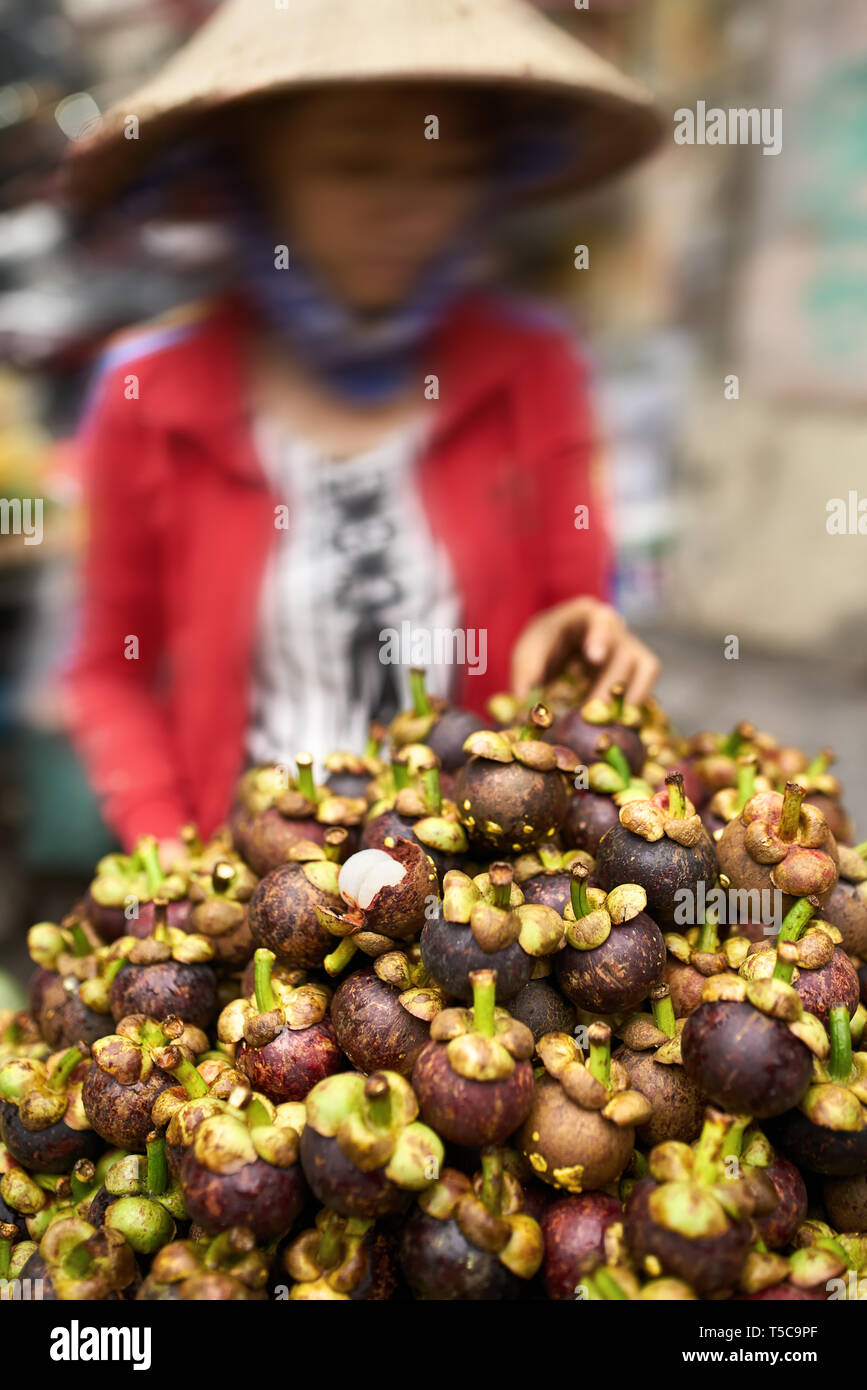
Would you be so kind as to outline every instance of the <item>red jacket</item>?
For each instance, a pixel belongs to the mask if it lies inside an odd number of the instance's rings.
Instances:
[[[190,819],[207,835],[225,818],[243,762],[250,678],[264,565],[274,536],[274,504],[254,449],[242,388],[242,351],[250,320],[235,301],[226,301],[180,324],[141,328],[102,377],[82,435],[89,491],[90,532],[79,640],[69,678],[73,735],[110,823],[127,846],[141,833],[172,837]],[[601,500],[595,494],[591,466],[594,450],[584,371],[565,335],[494,300],[475,297],[456,306],[438,331],[425,368],[440,376],[436,425],[418,475],[430,524],[450,554],[468,628],[488,629],[488,666],[485,674],[463,676],[457,699],[480,711],[492,692],[508,687],[509,650],[532,615],[577,593],[607,597],[609,554]],[[591,506],[590,529],[575,529],[575,507]]]

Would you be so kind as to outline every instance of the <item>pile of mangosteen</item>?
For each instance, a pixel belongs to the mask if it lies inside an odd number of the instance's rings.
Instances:
[[[245,773],[229,823],[206,843],[188,826],[176,862],[164,864],[153,838],[101,860],[88,891],[61,922],[35,924],[27,938],[34,965],[27,1011],[0,1014],[0,1278],[42,1278],[45,1296],[62,1300],[827,1300],[867,1283],[867,844],[857,844],[828,749],[810,757],[743,722],[732,732],[680,737],[656,703],[633,709],[618,688],[593,700],[577,670],[539,691],[532,705],[502,694],[482,717],[427,696],[421,671],[411,677],[412,704],[359,753],[334,753],[319,784],[310,757]]]

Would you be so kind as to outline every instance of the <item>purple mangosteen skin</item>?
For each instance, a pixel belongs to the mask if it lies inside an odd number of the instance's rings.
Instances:
[[[824,1024],[828,1024],[831,1007],[846,1006],[851,1017],[855,1015],[860,999],[859,978],[846,952],[841,946],[835,946],[834,952],[827,964],[817,969],[799,971],[793,983],[805,1010],[816,1015]]]
[[[726,1232],[711,1239],[691,1239],[657,1224],[651,1216],[648,1204],[649,1199],[657,1185],[652,1178],[643,1178],[632,1189],[624,1211],[624,1228],[627,1244],[634,1260],[641,1265],[647,1256],[656,1256],[666,1274],[684,1280],[701,1296],[735,1288],[749,1247],[749,1224],[744,1222],[731,1222]]]
[[[306,1198],[306,1188],[300,1164],[296,1163],[286,1168],[276,1167],[259,1158],[230,1174],[214,1174],[189,1151],[182,1164],[182,1181],[185,1202],[190,1219],[211,1235],[239,1224],[250,1226],[259,1242],[276,1239],[288,1233],[303,1210]]]
[[[554,957],[555,971],[561,990],[578,1006],[595,1013],[611,1013],[637,1007],[647,996],[651,987],[661,978],[666,961],[666,949],[662,934],[654,921],[642,912],[622,926],[614,926],[606,940],[593,950],[581,951],[567,945]]]
[[[515,1019],[529,1027],[536,1041],[548,1032],[563,1032],[571,1034],[576,1026],[577,1018],[575,1007],[545,978],[531,981],[520,990],[510,1002],[509,1011]]]
[[[803,1289],[791,1284],[779,1284],[751,1295],[744,1295],[737,1301],[826,1301],[827,1297],[826,1293],[817,1288]]]
[[[33,1171],[55,1174],[66,1173],[81,1159],[97,1160],[102,1148],[99,1136],[92,1130],[75,1130],[62,1119],[41,1130],[28,1130],[20,1119],[17,1106],[10,1102],[0,1100],[0,1134],[11,1156],[23,1167]]]
[[[235,1067],[246,1076],[254,1090],[262,1092],[275,1104],[304,1100],[312,1087],[325,1078],[346,1068],[331,1021],[327,1017],[303,1030],[292,1030],[285,1026],[273,1040],[261,1048],[252,1047],[243,1040],[236,1046]]]
[[[683,1064],[687,1074],[702,1093],[730,1113],[750,1114],[759,1120],[778,1115],[797,1104],[809,1085],[812,1074],[812,1056],[808,1048],[793,1035],[782,1021],[762,1014],[747,1002],[717,1000],[703,1003],[689,1016],[682,1035]]]
[[[777,1207],[767,1214],[753,1218],[756,1234],[762,1239],[769,1250],[781,1249],[790,1243],[797,1229],[807,1217],[808,1197],[806,1186],[796,1166],[780,1154],[775,1154],[772,1163],[761,1170],[774,1186],[778,1197]]]
[[[354,972],[341,982],[331,1002],[331,1017],[338,1044],[354,1066],[365,1073],[383,1070],[392,1070],[409,1077],[416,1059],[429,1037],[429,1024],[409,1014],[399,1002],[399,990],[378,978],[374,971],[369,969]]]
[[[52,980],[46,981],[41,992],[42,999],[38,1020],[43,1036],[53,1050],[61,1051],[82,1041],[90,1045],[111,1030],[111,1017],[92,1010],[81,1001],[77,989],[67,990],[59,975]]]
[[[636,883],[643,887],[647,896],[647,912],[662,931],[681,930],[675,919],[677,891],[686,889],[695,892],[698,883],[704,881],[709,891],[715,884],[718,872],[717,858],[713,843],[705,833],[695,846],[685,847],[666,837],[650,843],[618,823],[601,838],[598,848],[595,874],[606,892],[623,883]]]
[[[458,707],[450,707],[441,714],[432,727],[424,742],[439,757],[443,770],[453,773],[458,771],[466,762],[469,756],[463,749],[463,745],[469,735],[478,730],[492,728],[491,722],[483,715]]]
[[[438,902],[435,915],[426,921],[420,937],[421,959],[428,973],[449,999],[472,1002],[473,993],[469,978],[470,972],[488,969],[497,970],[496,1001],[501,1004],[514,997],[531,979],[535,962],[516,941],[503,949],[493,952],[485,952],[475,938],[469,925],[448,923],[442,916],[442,905]]]
[[[570,900],[571,890],[571,877],[568,871],[563,871],[539,873],[523,881],[519,885],[526,903],[537,904],[550,907],[560,915],[564,913],[566,906]]]
[[[452,1143],[469,1148],[487,1144],[500,1144],[520,1127],[529,1113],[534,1098],[534,1079],[531,1063],[517,1060],[512,1074],[504,1081],[481,1082],[461,1076],[450,1066],[446,1046],[431,1040],[418,1056],[412,1075],[412,1086],[418,1099],[423,1120],[443,1138]]]
[[[800,1168],[827,1177],[855,1177],[867,1170],[867,1126],[859,1132],[841,1131],[814,1124],[800,1109],[792,1109],[772,1120],[766,1127],[766,1132],[773,1145]]]
[[[568,812],[561,830],[561,841],[566,848],[580,849],[595,855],[603,835],[614,826],[619,824],[619,810],[610,796],[579,788],[573,792]]]
[[[146,1079],[125,1086],[94,1062],[87,1070],[82,1089],[82,1101],[89,1121],[94,1131],[106,1143],[113,1147],[142,1152],[146,1150],[146,1138],[153,1128],[151,1112],[157,1097],[175,1084],[171,1076],[154,1067]]]
[[[391,1215],[405,1211],[412,1199],[413,1194],[398,1187],[388,1179],[381,1168],[363,1172],[341,1151],[335,1138],[321,1135],[307,1124],[301,1133],[300,1160],[308,1185],[318,1201],[345,1216],[373,1217]]]
[[[622,1208],[619,1199],[603,1192],[590,1192],[575,1196],[570,1196],[556,1200],[548,1206],[540,1220],[545,1243],[544,1282],[548,1298],[557,1301],[575,1300],[581,1280],[605,1260],[604,1245],[605,1233],[612,1224],[622,1220]]]
[[[133,1014],[143,1014],[160,1021],[174,1015],[191,1025],[206,1029],[216,1015],[218,1004],[216,976],[209,965],[181,963],[173,960],[149,965],[126,965],[117,974],[112,982],[110,995],[112,1014],[116,1022]]]
[[[471,1301],[514,1300],[520,1297],[522,1281],[505,1267],[496,1254],[479,1250],[468,1241],[454,1219],[440,1220],[416,1208],[407,1221],[402,1234],[400,1254],[402,1268],[415,1297],[423,1301]]]

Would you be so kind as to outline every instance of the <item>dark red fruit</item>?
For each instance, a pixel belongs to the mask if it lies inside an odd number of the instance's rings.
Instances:
[[[602,1192],[589,1192],[562,1198],[549,1205],[540,1219],[545,1242],[544,1281],[548,1298],[554,1300],[576,1300],[579,1283],[599,1264],[605,1262],[605,1235],[611,1225],[622,1220],[623,1213],[621,1203],[617,1198]]]
[[[798,1103],[809,1084],[812,1072],[812,1054],[781,1019],[764,1015],[750,1003],[719,1000],[704,1003],[687,1019],[682,1038],[683,1061],[687,1074],[703,1094],[732,1113],[745,1113],[761,1118],[779,1115]]]

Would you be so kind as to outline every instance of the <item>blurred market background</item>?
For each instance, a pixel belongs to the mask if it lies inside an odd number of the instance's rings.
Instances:
[[[566,308],[595,362],[615,507],[620,606],[665,659],[660,694],[683,730],[730,726],[743,716],[812,751],[832,743],[862,835],[867,833],[867,763],[865,755],[867,536],[828,536],[825,503],[867,485],[867,6],[852,0],[592,0],[585,10],[566,0],[539,0],[552,17],[651,85],[666,113],[703,100],[710,106],[783,107],[783,153],[766,158],[756,146],[665,146],[640,172],[595,198],[522,215],[503,228],[501,251],[513,282]],[[211,0],[0,0],[0,496],[45,498],[45,540],[31,547],[16,535],[0,535],[0,964],[24,972],[23,933],[30,922],[66,911],[110,841],[65,739],[57,671],[68,651],[76,623],[75,574],[84,528],[72,435],[105,336],[208,286],[213,247],[179,229],[113,225],[83,237],[57,201],[56,168],[68,138],[160,63],[212,10]],[[573,269],[573,246],[590,247],[590,271]],[[724,659],[724,642],[737,636],[739,660]],[[738,399],[727,399],[726,378],[738,377]]]

